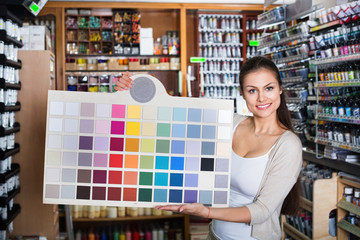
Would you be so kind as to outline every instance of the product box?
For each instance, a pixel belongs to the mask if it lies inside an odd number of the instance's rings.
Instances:
[[[97,70],[97,64],[87,64],[87,70]]]
[[[168,62],[164,62],[166,63],[160,63],[160,69],[163,70],[169,70],[170,68],[170,63]]]
[[[68,70],[72,71],[73,70],[77,70],[77,64],[75,63],[66,63],[65,65],[65,69]]]
[[[20,28],[20,37],[23,44],[22,50],[29,50],[30,46],[30,30],[28,26],[24,26]]]
[[[106,63],[98,63],[97,66],[97,70],[108,70],[109,68],[108,69],[108,64]]]
[[[82,63],[80,64],[76,64],[76,70],[87,70],[87,64],[86,63]]]
[[[161,68],[160,63],[155,63],[157,64],[150,64],[150,70],[160,70]]]
[[[178,62],[172,63],[174,62],[170,62],[170,70],[179,70],[180,68],[180,63]]]
[[[119,63],[117,61],[113,62],[110,62],[109,60],[108,65],[109,70],[121,70],[120,67]]]
[[[140,28],[140,38],[153,38],[153,28]]]
[[[51,38],[49,29],[45,26],[24,26],[29,28],[29,37],[30,45],[28,50],[51,50]]]
[[[134,62],[129,62],[129,70],[140,70],[140,65],[139,61],[132,61]]]
[[[119,65],[119,70],[129,70],[129,65]]]
[[[153,55],[154,47],[153,38],[142,38],[141,36],[140,41],[140,55]]]
[[[148,65],[139,65],[139,70],[151,70],[150,64]]]

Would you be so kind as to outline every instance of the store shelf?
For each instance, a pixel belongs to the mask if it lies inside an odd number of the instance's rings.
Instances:
[[[8,149],[4,151],[2,150],[0,150],[0,160],[6,159],[6,158],[15,154],[19,152],[20,150],[20,145],[17,143],[15,143],[14,149]],[[0,178],[1,179],[1,176]],[[0,181],[1,183],[1,180]]]
[[[327,139],[321,138],[317,137],[319,138],[315,138],[315,142],[321,144],[339,148],[355,152],[360,153],[360,146],[353,146],[353,145],[342,142],[343,143],[332,141]]]
[[[297,98],[287,97],[286,100],[288,103],[300,103],[305,101],[301,98]]]
[[[313,207],[313,203],[309,200],[303,197],[300,197],[300,207],[310,212],[312,212]]]
[[[5,127],[0,126],[0,137],[2,137],[6,135],[8,135],[12,133],[15,133],[20,131],[20,123],[16,122],[15,122],[13,127],[3,128]]]
[[[292,41],[299,39],[305,39],[309,36],[305,35],[303,35],[305,34],[301,32],[296,34],[283,39],[280,39],[277,44],[284,44],[289,42]],[[306,41],[308,41],[307,39]]]
[[[5,6],[1,6],[0,9],[0,17],[2,17],[6,19],[10,19],[11,20],[17,24],[21,27],[23,26],[22,21],[14,14],[8,10]]]
[[[224,60],[229,61],[243,61],[243,58],[235,58],[219,57],[205,57],[205,60],[208,61],[226,61]]]
[[[336,21],[329,22],[325,24],[319,25],[311,28],[310,31],[311,33],[314,32],[322,30],[333,27],[335,27],[341,24],[341,20],[334,20]]]
[[[19,111],[21,109],[21,105],[20,102],[17,102],[16,105],[11,105],[7,106],[6,107],[4,103],[0,103],[0,113],[14,111]]]
[[[0,230],[6,230],[8,225],[11,223],[20,212],[21,210],[21,208],[19,204],[14,204],[14,205],[11,211],[9,212],[8,213],[8,218],[5,220],[1,220],[0,223]]]
[[[341,98],[338,96],[319,96],[319,101],[326,101],[335,100]],[[317,97],[315,96],[308,96],[307,99],[309,101],[317,101]]]
[[[19,173],[20,171],[20,165],[17,163],[12,163],[11,166],[11,170],[6,172],[2,174],[0,174],[0,183],[6,183],[7,180],[11,177]]]
[[[320,82],[316,84],[315,82],[314,86],[315,88],[318,87],[345,87],[360,86],[360,79],[353,79],[355,80],[347,81],[332,81]]]
[[[337,204],[337,208],[338,207],[349,212],[353,213],[357,215],[360,215],[360,206],[358,206],[352,203],[348,202],[344,200],[340,200]]]
[[[315,152],[305,151],[303,151],[303,159],[310,162],[324,166],[328,167],[332,169],[344,172],[360,177],[360,165],[347,162],[346,162],[342,160],[332,159],[324,157],[320,158],[316,158]]]
[[[214,84],[208,83],[210,84],[203,84],[204,87],[212,87],[210,86],[219,87],[226,87],[224,86],[230,87],[235,87],[233,86],[238,87],[241,85],[238,83],[220,83]]]
[[[302,55],[298,55],[294,56],[291,56],[279,59],[278,61],[277,59],[277,64],[284,63],[286,63],[294,61],[302,60],[305,57]]]
[[[353,61],[360,60],[360,54],[351,54],[353,55],[342,56],[327,58],[323,58],[312,60],[311,59],[310,64],[319,65],[327,64],[332,63],[337,63],[349,61]]]
[[[242,47],[244,45],[241,43],[199,43],[200,48],[201,47],[208,46],[219,46],[223,47],[228,46],[238,46]]]
[[[360,117],[353,117],[343,116],[335,115],[331,115],[320,113],[317,114],[316,119],[320,120],[336,122],[344,123],[355,124],[360,124]]]
[[[8,193],[6,197],[0,197],[0,206],[2,207],[6,207],[6,206],[9,202],[12,199],[18,194],[20,193],[20,187],[18,188],[13,190]]]
[[[211,96],[205,97],[207,96],[203,96],[200,98],[211,99],[225,99],[229,100],[236,99],[237,96]]]
[[[222,71],[202,71],[199,73],[206,74],[238,74],[241,72],[239,71],[235,71],[226,70]]]
[[[88,73],[111,72],[130,72],[160,72],[173,71],[177,72],[181,70],[174,70],[170,69],[164,70],[160,69],[156,70],[134,70],[128,69],[126,70],[65,70],[66,73]]]
[[[303,81],[303,77],[301,76],[294,76],[296,77],[282,78],[282,82],[285,83],[290,83],[301,82]]]
[[[153,216],[155,215],[149,216],[141,216],[131,217],[131,216],[112,218],[93,218],[95,219],[87,218],[73,218],[73,222],[105,222],[124,221],[134,221],[153,220],[165,219],[176,218],[183,218],[186,216],[183,214],[174,214],[172,215],[165,215]]]
[[[20,60],[19,60],[16,62],[12,60],[6,58],[5,54],[0,54],[0,65],[3,65],[13,67],[17,69],[20,69],[22,65]]]
[[[178,58],[181,56],[179,55],[143,55],[135,54],[137,55],[131,54],[66,54],[66,57],[73,58],[81,57],[82,58],[98,58],[100,55],[102,59],[117,58],[122,58],[120,57],[127,58],[131,57],[134,58],[140,58],[149,57],[162,58],[166,57],[173,58]]]
[[[283,229],[285,233],[286,233],[293,238],[299,240],[310,240],[312,239],[308,237],[289,224],[285,222],[283,224]]]
[[[345,220],[342,220],[338,222],[337,225],[340,228],[355,235],[355,236],[360,237],[360,227],[353,225]]]
[[[241,33],[244,31],[241,29],[199,29],[199,32],[217,32],[215,33],[220,32],[237,32]]]
[[[0,88],[3,89],[11,89],[20,90],[21,88],[21,82],[17,83],[11,83],[5,82],[7,81],[3,78],[0,78]]]
[[[16,39],[12,37],[8,36],[6,30],[0,30],[0,40],[5,42],[7,44],[12,44],[17,47],[20,48],[23,46],[22,42],[21,42]]]

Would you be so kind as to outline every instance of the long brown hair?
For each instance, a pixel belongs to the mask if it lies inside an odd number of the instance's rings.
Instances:
[[[276,65],[270,60],[266,58],[262,57],[253,57],[245,62],[245,63],[241,68],[240,75],[239,79],[241,92],[243,93],[243,85],[245,77],[250,73],[254,72],[261,69],[266,69],[272,72],[277,80],[279,85],[280,89],[282,89],[282,82],[279,71]],[[294,215],[296,214],[299,208],[300,200],[300,196],[301,192],[299,178],[288,194],[283,203],[281,210],[281,214]],[[291,121],[291,117],[286,104],[285,90],[283,88],[280,98],[280,104],[277,110],[277,117],[280,123],[288,130],[294,132]]]

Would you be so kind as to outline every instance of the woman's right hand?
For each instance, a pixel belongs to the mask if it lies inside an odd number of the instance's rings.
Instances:
[[[117,91],[121,91],[128,90],[133,86],[133,80],[129,77],[132,75],[128,72],[124,72],[119,80],[115,83],[117,85],[113,88]]]

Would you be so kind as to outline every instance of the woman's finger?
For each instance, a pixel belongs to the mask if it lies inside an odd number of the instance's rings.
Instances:
[[[182,205],[166,205],[164,206],[156,206],[156,208],[160,210],[164,210],[176,212],[179,212],[179,210]]]

